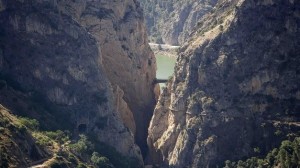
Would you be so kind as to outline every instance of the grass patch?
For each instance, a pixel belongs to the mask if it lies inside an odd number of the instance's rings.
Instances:
[[[54,143],[52,139],[51,139],[47,136],[40,132],[33,132],[33,134],[32,134],[35,139],[36,139],[36,143],[40,146],[42,147],[46,147],[46,148],[54,145],[52,144]]]
[[[36,119],[32,119],[25,117],[18,117],[20,123],[30,129],[30,130],[34,130],[35,131],[39,129],[39,123]]]
[[[67,131],[64,132],[60,130],[56,130],[58,131],[46,131],[42,133],[47,136],[53,140],[59,143],[59,144],[63,144],[70,140],[69,137],[70,133]]]

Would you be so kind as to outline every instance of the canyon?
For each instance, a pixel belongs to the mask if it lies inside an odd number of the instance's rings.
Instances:
[[[0,167],[125,167],[131,168],[150,167],[173,168],[256,167],[292,167],[299,166],[300,106],[300,66],[300,2],[295,0],[192,0],[184,1],[166,0],[162,1],[152,0],[42,0],[0,0],[0,162]],[[160,87],[156,79],[168,80],[164,87]]]

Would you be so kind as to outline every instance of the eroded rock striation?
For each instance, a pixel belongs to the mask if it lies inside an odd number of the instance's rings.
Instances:
[[[0,73],[1,87],[0,102],[14,111],[18,111],[20,115],[25,115],[41,120],[44,127],[66,129],[74,129],[78,132],[94,133],[99,140],[113,146],[124,155],[136,158],[142,166],[142,156],[140,150],[136,143],[144,150],[146,149],[147,129],[155,103],[155,97],[153,81],[155,77],[156,63],[155,58],[147,42],[146,32],[143,23],[142,9],[136,0],[120,0],[111,2],[102,0],[94,1],[49,0],[43,1],[29,0],[31,1],[14,0],[8,1],[0,0]]]
[[[199,23],[190,40],[185,46],[181,47],[175,69],[175,74],[168,86],[162,93],[156,107],[149,128],[148,142],[153,163],[175,167],[210,167],[223,166],[226,159],[234,161],[252,156],[264,154],[280,144],[282,140],[299,135],[300,125],[300,90],[299,85],[300,73],[300,5],[300,1],[272,0],[233,0],[225,1],[218,2],[213,12],[204,16]],[[260,153],[256,153],[258,148]]]
[[[142,9],[136,0],[116,1],[112,3],[103,0],[90,2],[82,1],[78,1],[74,2],[69,0],[64,1],[58,1],[58,6],[60,6],[60,10],[78,21],[98,42],[103,56],[102,60],[105,74],[113,86],[114,93],[116,93],[117,103],[117,108],[121,115],[126,125],[135,136],[137,144],[142,148],[146,150],[147,146],[146,144],[147,130],[153,111],[156,102],[154,88],[159,86],[152,85],[156,75],[156,61],[154,55],[149,46],[146,34],[146,30],[144,26]]]
[[[180,45],[184,44],[186,40],[190,37],[190,34],[199,21],[205,14],[210,12],[213,8],[217,2],[217,0],[191,0],[187,1],[167,0],[162,1],[150,0],[140,0],[144,10],[145,14],[145,20],[147,27],[149,38],[152,42],[160,43],[164,43],[172,45]]]

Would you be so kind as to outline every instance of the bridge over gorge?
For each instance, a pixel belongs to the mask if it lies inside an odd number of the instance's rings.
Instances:
[[[168,82],[168,79],[155,79],[153,82],[153,84],[161,83],[165,83]]]

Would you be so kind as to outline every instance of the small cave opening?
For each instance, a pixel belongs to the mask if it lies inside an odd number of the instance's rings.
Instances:
[[[85,124],[80,124],[78,127],[78,132],[81,133],[85,133],[87,130],[87,125]]]

